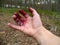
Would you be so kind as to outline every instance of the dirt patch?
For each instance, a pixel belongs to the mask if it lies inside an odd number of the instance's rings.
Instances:
[[[11,15],[7,15],[3,14],[5,15],[0,14],[0,45],[38,45],[37,41],[31,37],[30,37],[27,35],[14,29],[12,29],[9,27],[8,27],[7,23],[11,21],[11,22],[15,24],[15,22],[13,20]]]
[[[12,15],[0,14],[0,45],[39,45],[36,40],[31,37],[30,37],[22,32],[20,32],[14,29],[11,29],[10,27],[9,28],[7,24],[9,22],[11,21],[12,23],[16,24],[12,18]],[[55,31],[54,34],[57,34],[58,35]],[[58,32],[60,32],[58,31]],[[46,19],[46,18],[45,18]],[[45,25],[46,26],[46,25]],[[48,25],[49,26],[49,25]],[[59,34],[60,34],[60,33]]]

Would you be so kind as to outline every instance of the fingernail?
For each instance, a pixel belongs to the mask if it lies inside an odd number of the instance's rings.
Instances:
[[[8,23],[9,26],[11,23]]]
[[[11,16],[14,18],[17,16],[15,15]]]

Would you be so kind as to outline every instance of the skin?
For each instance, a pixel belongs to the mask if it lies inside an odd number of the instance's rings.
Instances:
[[[8,26],[12,28],[17,29],[20,31],[24,32],[24,33],[29,35],[33,37],[37,40],[39,44],[44,45],[60,45],[60,37],[58,37],[50,32],[45,28],[44,27],[42,24],[41,19],[39,15],[36,11],[36,10],[32,8],[28,8],[28,10],[32,13],[33,17],[30,17],[29,14],[24,11],[25,10],[20,9],[19,12],[21,14],[23,15],[21,16],[19,16],[19,15],[16,11],[13,16],[14,21],[19,25],[15,25],[11,23],[8,23]],[[23,16],[23,17],[22,18],[22,16]]]

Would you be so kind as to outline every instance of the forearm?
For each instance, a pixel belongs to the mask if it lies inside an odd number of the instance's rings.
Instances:
[[[35,37],[35,38],[38,42],[39,43],[42,45],[60,45],[60,38],[56,36],[43,27],[42,26],[42,30],[40,27],[39,31],[40,29],[41,31],[36,34]]]

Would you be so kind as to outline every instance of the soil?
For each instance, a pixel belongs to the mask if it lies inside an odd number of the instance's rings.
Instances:
[[[22,32],[15,30],[17,29],[13,29],[9,27],[8,27],[7,23],[10,22],[14,23],[15,24],[16,24],[12,18],[12,15],[0,14],[0,45],[39,45],[35,39],[27,35]],[[57,34],[57,33],[56,32],[56,34]]]
[[[11,22],[15,24],[14,20],[12,19],[12,15],[0,14],[0,45],[38,45],[37,41],[33,38],[25,34],[24,33],[11,28],[6,24],[9,22]]]

